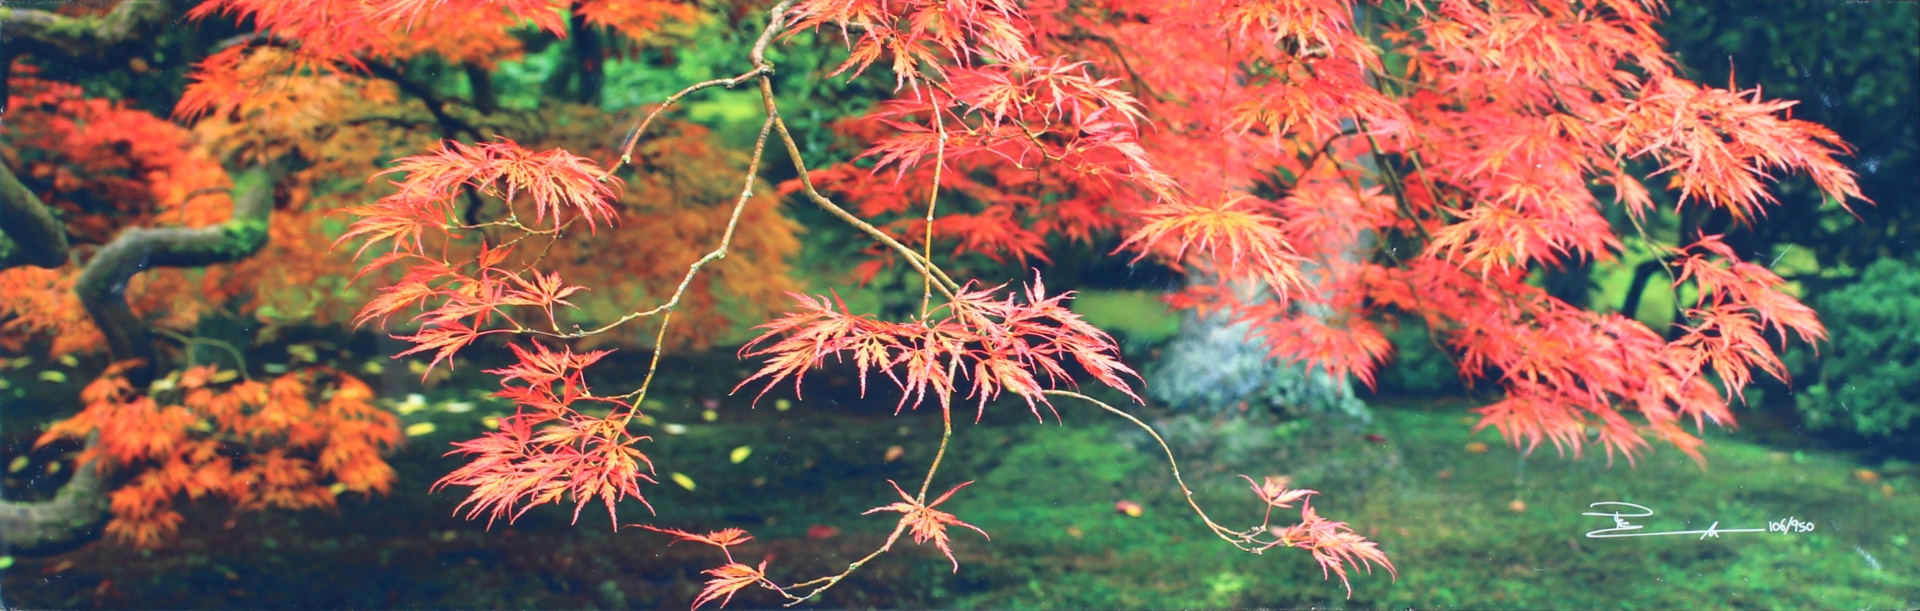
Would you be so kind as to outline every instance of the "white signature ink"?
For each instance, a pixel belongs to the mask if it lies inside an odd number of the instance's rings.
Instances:
[[[1602,506],[1614,506],[1636,510],[1638,513],[1627,513],[1624,509],[1607,512],[1584,512],[1583,516],[1605,517],[1614,519],[1614,527],[1587,532],[1586,538],[1607,538],[1676,535],[1699,535],[1702,540],[1709,537],[1718,538],[1721,534],[1732,533],[1769,532],[1787,534],[1812,532],[1816,527],[1812,522],[1802,521],[1792,516],[1779,520],[1769,522],[1766,528],[1722,529],[1716,520],[1705,530],[1695,530],[1640,532],[1643,526],[1630,522],[1627,518],[1642,518],[1652,516],[1654,511],[1642,505],[1623,502],[1598,502],[1590,504],[1590,508],[1598,508]]]

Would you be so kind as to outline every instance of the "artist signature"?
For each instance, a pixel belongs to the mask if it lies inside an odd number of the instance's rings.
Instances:
[[[1781,520],[1772,521],[1764,528],[1722,528],[1717,520],[1705,530],[1640,532],[1643,526],[1630,522],[1627,518],[1642,518],[1651,516],[1656,512],[1644,506],[1625,502],[1595,502],[1589,508],[1599,508],[1610,505],[1615,510],[1608,512],[1586,512],[1581,515],[1612,518],[1615,527],[1592,531],[1585,534],[1587,538],[1606,538],[1675,535],[1700,535],[1700,539],[1711,537],[1717,538],[1723,533],[1761,533],[1770,532],[1786,534],[1812,532],[1816,526],[1811,522],[1803,521],[1791,516]]]

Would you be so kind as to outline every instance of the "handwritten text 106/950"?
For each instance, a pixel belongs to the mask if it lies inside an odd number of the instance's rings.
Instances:
[[[1677,535],[1700,535],[1700,539],[1711,537],[1717,538],[1724,533],[1771,532],[1787,534],[1812,532],[1816,526],[1811,522],[1803,521],[1791,516],[1787,518],[1770,522],[1766,528],[1722,529],[1717,520],[1705,530],[1692,530],[1641,532],[1643,526],[1630,522],[1627,518],[1642,518],[1651,516],[1656,512],[1644,506],[1632,503],[1608,501],[1592,503],[1589,508],[1611,507],[1614,511],[1602,511],[1586,512],[1581,515],[1610,518],[1615,522],[1613,527],[1585,533],[1587,538],[1608,538]]]

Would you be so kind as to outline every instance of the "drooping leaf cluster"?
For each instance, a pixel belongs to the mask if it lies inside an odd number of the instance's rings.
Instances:
[[[1773,275],[1702,235],[1684,235],[1673,281],[1702,296],[1672,334],[1555,300],[1528,280],[1536,271],[1615,258],[1624,248],[1610,217],[1638,223],[1654,210],[1646,178],[1663,180],[1684,209],[1719,210],[1742,222],[1761,222],[1775,177],[1802,172],[1833,201],[1863,201],[1855,179],[1837,157],[1850,151],[1830,130],[1786,115],[1791,103],[1691,82],[1680,72],[1653,27],[1664,7],[1652,0],[1356,3],[1343,0],[1149,3],[1117,1],[991,5],[1025,33],[1020,47],[984,42],[957,54],[909,24],[936,19],[920,4],[799,3],[849,25],[852,69],[883,59],[894,62],[902,92],[846,132],[865,141],[879,177],[851,164],[816,171],[815,181],[847,197],[903,243],[922,239],[925,214],[958,252],[1035,254],[1040,235],[1117,230],[1133,256],[1155,256],[1217,279],[1173,298],[1178,306],[1231,311],[1267,341],[1273,356],[1370,382],[1391,348],[1372,321],[1394,314],[1422,320],[1459,359],[1462,377],[1496,383],[1506,399],[1482,411],[1483,422],[1529,448],[1545,440],[1576,452],[1592,441],[1632,458],[1653,434],[1699,457],[1680,420],[1732,422],[1727,405],[1758,371],[1783,377],[1776,351],[1787,334],[1815,341],[1822,329]],[[973,204],[930,212],[918,207],[935,179]],[[938,19],[971,19],[971,9],[944,6]],[[875,36],[891,51],[876,56],[859,52]]]

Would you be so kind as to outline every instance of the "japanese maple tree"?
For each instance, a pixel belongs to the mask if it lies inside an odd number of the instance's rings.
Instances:
[[[347,324],[387,277],[352,282],[359,268],[347,253],[330,251],[344,224],[341,211],[391,193],[390,183],[366,180],[394,158],[463,135],[488,152],[494,134],[585,151],[612,146],[602,136],[622,119],[562,95],[535,109],[509,105],[488,93],[499,62],[520,56],[522,42],[504,33],[521,23],[511,12],[421,12],[418,5],[138,2],[0,6],[3,114],[0,121],[0,351],[93,364],[99,380],[75,380],[73,417],[53,424],[37,444],[76,443],[83,466],[55,500],[0,502],[0,528],[18,550],[71,540],[104,515],[112,537],[145,546],[164,544],[181,519],[171,503],[213,495],[243,508],[326,508],[341,493],[386,491],[395,475],[379,456],[398,442],[397,420],[378,409],[355,373],[315,364],[247,362],[245,341],[268,345],[287,327]],[[526,297],[561,303],[559,325],[574,304],[586,315],[612,310],[615,291],[573,294],[554,284],[562,275],[660,295],[680,286],[676,267],[701,256],[704,236],[600,232],[541,245],[547,272],[514,274]],[[641,163],[668,157],[697,162],[636,177],[602,207],[631,223],[683,226],[724,223],[729,211],[707,204],[731,197],[731,172],[745,165],[745,155],[706,144],[711,135],[699,125],[672,120],[633,155]],[[684,324],[664,342],[703,345],[727,328],[773,311],[776,297],[794,286],[785,269],[797,226],[763,205],[735,257],[685,290]],[[590,2],[574,13],[586,26],[637,39],[675,23],[715,18],[697,7],[675,3]],[[446,94],[419,65],[463,65],[475,95]],[[209,318],[260,331],[247,338],[201,336]],[[479,218],[474,197],[449,214]],[[280,489],[256,485],[266,467]],[[635,341],[609,332],[600,341]],[[405,34],[404,23],[433,34]]]
[[[358,322],[406,321],[395,334],[433,366],[504,343],[515,364],[491,371],[519,410],[496,430],[454,448],[470,461],[438,483],[470,489],[462,510],[509,522],[541,503],[603,504],[616,528],[622,499],[644,500],[654,464],[634,430],[663,353],[697,313],[708,277],[765,278],[795,243],[757,176],[768,145],[783,147],[799,178],[780,187],[871,239],[869,271],[904,264],[922,283],[920,308],[900,321],[852,313],[837,297],[742,291],[769,319],[740,355],[762,364],[733,390],[762,393],[837,358],[858,368],[864,393],[898,393],[898,409],[940,409],[941,445],[918,486],[900,486],[868,513],[900,514],[885,543],[833,576],[787,580],[734,556],[747,532],[648,528],[723,552],[694,607],[759,587],[795,604],[829,589],[908,535],[954,559],[955,527],[979,530],[941,507],[968,484],[929,498],[947,453],[956,403],[980,416],[996,398],[1018,398],[1037,418],[1060,417],[1055,400],[1093,406],[1157,434],[1134,414],[1076,390],[1085,379],[1138,402],[1137,378],[1108,335],[1076,316],[1040,278],[956,278],[942,260],[968,253],[1017,262],[1046,259],[1046,238],[1119,238],[1118,257],[1154,258],[1209,279],[1170,298],[1178,306],[1228,312],[1252,326],[1275,358],[1370,382],[1392,351],[1377,325],[1391,318],[1420,319],[1455,356],[1462,376],[1498,386],[1500,400],[1476,411],[1516,446],[1599,447],[1631,461],[1661,439],[1704,464],[1701,441],[1682,424],[1732,426],[1731,404],[1758,372],[1784,378],[1776,345],[1822,338],[1822,326],[1766,267],[1744,261],[1715,236],[1683,235],[1671,243],[1639,229],[1650,214],[1706,206],[1762,223],[1776,174],[1804,172],[1836,203],[1862,200],[1834,133],[1786,114],[1792,104],[1687,80],[1653,31],[1660,1],[1036,0],[784,0],[771,6],[736,76],[695,83],[638,114],[619,148],[512,136],[425,103],[447,142],[420,145],[379,174],[394,190],[352,204],[353,223],[332,245],[353,254],[377,294],[363,301]],[[557,35],[584,35],[570,22],[604,24],[641,38],[673,3],[524,0],[210,0],[194,15],[240,15],[265,34],[202,61],[180,109],[244,151],[288,151],[302,145],[236,128],[235,113],[287,118],[287,129],[329,130],[340,118],[265,111],[304,103],[285,82],[338,79],[328,95],[388,97],[357,76],[394,57],[428,52],[478,63],[514,44],[500,31],[522,22]],[[717,230],[677,260],[647,260],[658,287],[584,325],[563,314],[618,280],[558,252],[669,234],[683,216],[654,216],[633,194],[658,187],[648,176],[694,162],[665,117],[674,103],[716,87],[757,89],[764,116],[724,204],[705,214]],[[890,81],[895,95],[839,126],[866,149],[859,159],[815,169],[781,113],[768,48],[804,31],[840,41],[846,57],[827,77]],[[1227,527],[1201,508],[1168,449],[1169,469],[1209,532],[1247,553],[1298,547],[1347,585],[1350,570],[1395,569],[1379,546],[1321,514],[1282,478],[1246,479],[1264,518]],[[1693,298],[1671,330],[1566,304],[1529,281],[1538,271],[1619,256],[1628,237],[1662,248],[1675,292]],[[584,371],[606,356],[588,342],[641,329],[653,337],[653,364],[635,389],[590,389]],[[1275,521],[1273,509],[1297,509],[1300,518]],[[736,267],[749,251],[760,269]]]

